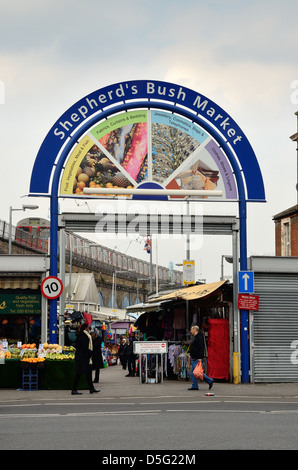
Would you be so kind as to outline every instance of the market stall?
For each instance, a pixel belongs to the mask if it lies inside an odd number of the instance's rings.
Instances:
[[[58,345],[45,344],[41,345],[37,348],[35,344],[26,344],[9,346],[5,341],[1,343],[1,348],[3,352],[3,357],[0,363],[0,388],[14,388],[26,390],[48,389],[49,390],[66,389],[71,390],[74,374],[75,376],[75,363],[74,358],[75,350],[72,346],[63,348]],[[79,385],[81,389],[87,389],[88,387],[86,379],[83,375]],[[32,383],[24,381],[25,376],[32,376]],[[33,388],[32,385],[37,381],[37,386]]]
[[[164,340],[168,342],[169,348],[167,359],[167,365],[165,377],[171,379],[182,379],[187,378],[190,365],[189,347],[192,339],[189,332],[191,325],[197,324],[203,332],[206,340],[207,358],[205,362],[206,374],[217,380],[230,380],[232,332],[231,325],[233,325],[232,312],[232,286],[225,281],[207,284],[202,284],[180,289],[171,293],[154,298],[139,307],[140,315],[135,324],[144,340]]]
[[[122,320],[124,321],[120,321],[112,322],[111,324],[112,336],[114,344],[118,344],[120,336],[128,336],[131,325],[133,325],[135,321],[126,320]]]

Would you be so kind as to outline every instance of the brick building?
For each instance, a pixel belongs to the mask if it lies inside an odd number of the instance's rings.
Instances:
[[[287,256],[298,257],[298,110],[295,114],[297,117],[297,132],[289,138],[294,142],[296,142],[297,162],[297,183],[296,187],[297,193],[297,204],[285,210],[280,213],[273,216],[273,218],[275,225],[275,256]]]

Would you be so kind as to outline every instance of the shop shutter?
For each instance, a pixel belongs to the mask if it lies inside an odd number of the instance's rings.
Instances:
[[[259,311],[253,313],[253,317],[251,330],[252,336],[252,370],[253,382],[273,383],[282,382],[298,382],[298,356],[295,352],[298,345],[298,273],[289,274],[283,273],[255,273],[255,294],[259,296]]]

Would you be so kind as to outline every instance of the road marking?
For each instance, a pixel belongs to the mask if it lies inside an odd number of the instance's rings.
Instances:
[[[131,410],[127,411],[125,410],[123,411],[108,411],[90,412],[84,413],[86,412],[78,413],[67,413],[35,414],[31,414],[27,413],[23,414],[0,414],[0,418],[7,418],[11,419],[12,418],[16,419],[23,418],[39,418],[64,417],[62,418],[69,417],[73,417],[77,416],[80,417],[87,416],[94,417],[103,415],[128,416],[134,415],[135,416],[147,416],[160,414],[161,410],[145,410],[137,411]]]
[[[76,405],[80,406],[85,405],[90,406],[88,405],[93,405],[97,406],[102,405],[106,406],[109,405],[113,406],[116,405],[137,405],[137,403],[133,402],[126,402],[122,403],[116,402],[110,403],[90,402],[79,402],[75,401],[77,402],[61,403],[45,403],[42,405],[47,406],[72,406]]]
[[[202,413],[252,413],[267,414],[268,412],[263,410],[259,411],[255,410],[220,410],[216,409],[216,410],[211,409],[205,410],[195,410],[191,409],[193,410],[165,410],[168,412],[190,412],[195,413],[193,412]]]
[[[183,409],[179,410],[174,410],[168,409],[170,410],[166,410],[166,412],[173,413],[177,412],[178,413],[182,412],[183,413],[189,412],[193,413],[197,412],[198,413],[238,413],[245,413],[266,414],[285,414],[298,413],[298,410],[268,410],[270,411],[262,410],[233,410],[235,409],[227,410],[210,409],[198,410],[192,410],[194,409],[188,410]]]
[[[176,401],[150,402],[140,402],[140,405],[145,405],[162,404],[190,404],[188,405],[197,404],[206,405],[206,401],[205,400],[203,401]],[[220,400],[212,400],[212,403],[222,403],[222,401]],[[208,402],[209,404],[209,399]]]

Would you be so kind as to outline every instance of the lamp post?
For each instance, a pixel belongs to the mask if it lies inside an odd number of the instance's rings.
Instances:
[[[9,255],[11,255],[12,249],[12,212],[15,211],[24,211],[28,209],[35,210],[39,208],[39,206],[37,205],[22,205],[22,208],[20,209],[15,209],[10,206],[9,213]]]
[[[224,268],[223,263],[224,259],[229,263],[233,263],[233,256],[229,255],[221,255],[221,276],[220,280],[223,281],[224,279]]]

